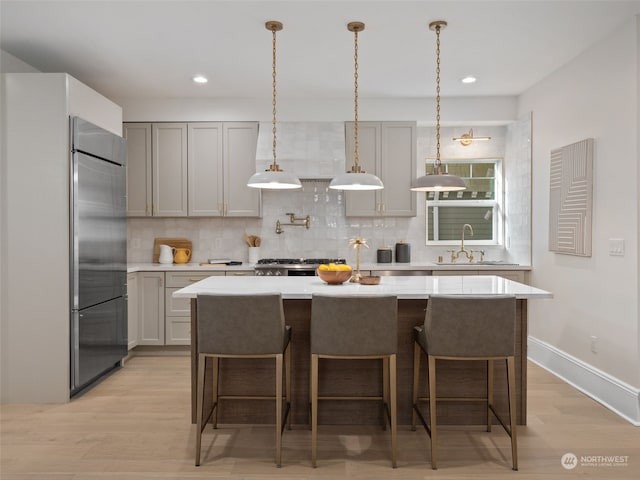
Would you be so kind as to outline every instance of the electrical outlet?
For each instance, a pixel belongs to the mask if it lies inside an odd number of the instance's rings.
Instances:
[[[138,238],[133,238],[131,242],[131,247],[135,249],[141,248],[140,247],[140,239]]]
[[[598,337],[593,335],[591,337],[590,335],[591,344],[590,348],[592,353],[598,353],[597,348],[597,343]]]
[[[616,238],[609,238],[609,256],[624,256],[624,239]]]

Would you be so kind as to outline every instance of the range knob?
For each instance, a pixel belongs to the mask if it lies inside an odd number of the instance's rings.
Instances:
[[[282,276],[282,272],[278,270],[278,271],[275,272],[275,275],[278,276]]]
[[[273,275],[273,272],[272,271],[268,271],[267,270],[266,275],[269,276]]]

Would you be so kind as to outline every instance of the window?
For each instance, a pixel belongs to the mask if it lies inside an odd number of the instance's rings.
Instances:
[[[462,177],[467,185],[467,190],[459,192],[427,192],[426,201],[426,245],[433,245],[457,243],[461,240],[463,224],[471,224],[474,235],[465,234],[465,243],[476,245],[500,244],[502,240],[502,205],[503,201],[502,176],[502,158],[483,158],[481,159],[454,159],[442,160],[442,165],[447,172]],[[427,164],[427,171],[431,171],[433,160]]]

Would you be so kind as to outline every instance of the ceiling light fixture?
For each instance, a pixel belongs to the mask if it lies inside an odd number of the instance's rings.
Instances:
[[[467,84],[475,83],[477,79],[473,76],[467,76],[461,79],[461,81],[462,83]]]
[[[197,75],[192,78],[193,82],[200,84],[204,84],[208,82],[208,79],[202,75]]]
[[[276,101],[277,97],[276,82],[276,32],[283,29],[283,23],[276,21],[269,21],[265,23],[265,29],[272,31],[272,112],[273,116],[272,121],[272,132],[273,136],[272,149],[273,162],[265,172],[258,172],[251,176],[246,185],[253,188],[268,189],[296,189],[302,186],[300,181],[296,176],[282,171],[276,161],[277,134],[276,123]]]
[[[441,29],[446,28],[448,22],[444,21],[434,21],[429,24],[429,28],[436,32],[436,101],[436,157],[433,172],[424,176],[419,177],[412,182],[411,191],[459,191],[467,188],[462,178],[452,175],[446,173],[441,165],[440,152],[440,35]]]
[[[354,164],[348,172],[339,175],[331,181],[329,188],[339,190],[378,190],[384,188],[382,181],[375,175],[366,173],[359,165],[358,123],[358,33],[364,30],[365,24],[361,22],[350,22],[347,26],[348,30],[354,33],[354,110],[355,114],[354,119]]]
[[[470,129],[468,133],[463,134],[459,137],[453,137],[453,141],[460,141],[461,145],[465,146],[469,146],[474,141],[487,141],[492,138],[488,136],[474,136],[473,129]]]

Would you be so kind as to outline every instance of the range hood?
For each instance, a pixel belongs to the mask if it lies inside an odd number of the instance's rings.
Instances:
[[[277,122],[277,162],[284,171],[294,174],[302,180],[310,180],[314,179],[329,180],[345,171],[345,127],[344,122]],[[273,161],[273,135],[271,122],[260,122],[256,158],[256,171],[265,171]]]

